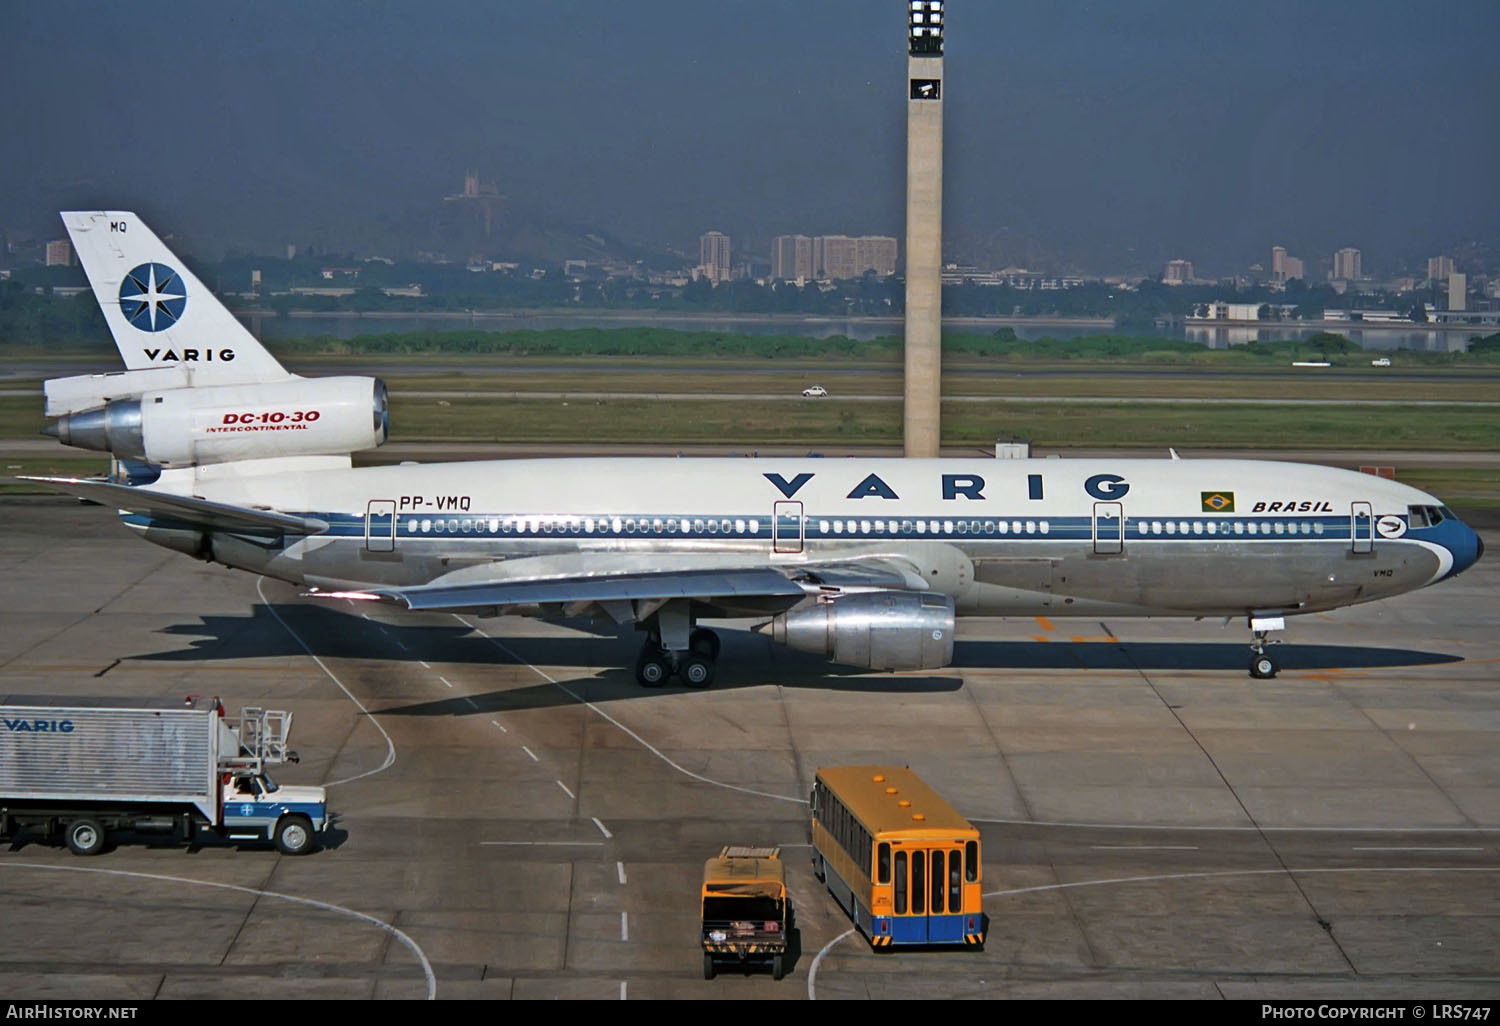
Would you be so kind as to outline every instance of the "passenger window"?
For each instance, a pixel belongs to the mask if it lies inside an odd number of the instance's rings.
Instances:
[[[907,910],[907,865],[908,857],[906,852],[900,851],[895,853],[894,902],[896,914],[905,914]]]
[[[911,895],[912,913],[917,914],[926,914],[926,864],[925,853],[921,851],[912,852],[912,880]]]
[[[963,908],[961,885],[960,854],[956,849],[949,852],[948,865],[949,892],[948,903],[948,910],[954,913],[961,912]]]
[[[967,882],[973,883],[977,881],[979,872],[978,859],[978,843],[972,840],[965,843],[965,875]]]
[[[935,915],[942,914],[944,910],[945,878],[944,857],[944,851],[932,851],[931,856],[931,899],[930,912]]]
[[[891,845],[884,842],[878,845],[877,872],[878,878],[876,882],[882,885],[889,885],[891,875]]]

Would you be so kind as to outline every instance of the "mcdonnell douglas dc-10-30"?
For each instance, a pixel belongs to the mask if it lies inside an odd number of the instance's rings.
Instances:
[[[49,380],[45,387],[49,432],[68,445],[111,453],[117,469],[107,480],[45,479],[52,487],[112,506],[145,540],[203,559],[290,582],[319,595],[384,602],[409,610],[604,618],[645,632],[634,674],[648,688],[677,675],[687,686],[706,687],[714,677],[720,641],[699,619],[753,617],[774,641],[844,664],[878,670],[943,668],[952,661],[957,616],[1246,617],[1252,637],[1250,673],[1262,679],[1279,671],[1266,639],[1287,617],[1398,595],[1452,577],[1481,557],[1480,538],[1433,495],[1378,476],[1312,465],[1233,460],[1051,459],[582,458],[353,467],[351,454],[383,444],[388,434],[387,389],[371,377],[302,378],[286,371],[133,212],[74,212],[61,215],[127,368],[124,372]]]

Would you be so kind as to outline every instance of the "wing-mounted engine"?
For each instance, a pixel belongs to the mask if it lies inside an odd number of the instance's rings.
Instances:
[[[243,460],[306,455],[342,455],[384,444],[388,433],[388,398],[383,381],[367,377],[297,378],[265,383],[155,389],[117,397],[96,384],[101,376],[48,381],[48,414],[60,417],[47,431],[66,445],[110,453],[119,459],[143,461],[163,467],[197,466]],[[91,390],[101,403],[84,408]]]
[[[935,669],[951,664],[954,645],[955,603],[952,597],[936,592],[889,591],[850,594],[801,606],[780,615],[756,629],[792,649],[817,654],[842,664],[882,670]]]

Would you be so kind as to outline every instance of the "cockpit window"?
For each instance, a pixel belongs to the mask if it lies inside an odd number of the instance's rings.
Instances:
[[[1424,527],[1435,526],[1445,519],[1452,519],[1453,515],[1446,507],[1428,506],[1415,506],[1409,506],[1409,523],[1411,527]]]

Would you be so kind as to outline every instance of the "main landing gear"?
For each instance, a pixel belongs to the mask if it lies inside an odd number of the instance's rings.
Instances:
[[[1268,636],[1271,631],[1285,629],[1284,617],[1260,617],[1250,616],[1249,623],[1253,638],[1250,646],[1252,653],[1249,665],[1249,674],[1254,679],[1270,679],[1276,676],[1280,668],[1279,662],[1267,650],[1269,646],[1280,643],[1279,640],[1268,640]]]
[[[664,647],[658,630],[652,627],[636,661],[635,669],[637,681],[643,687],[654,688],[664,686],[670,676],[677,675],[687,687],[703,689],[711,685],[715,675],[717,658],[720,651],[720,640],[714,631],[703,628],[694,628],[689,636],[687,650],[673,651]]]

